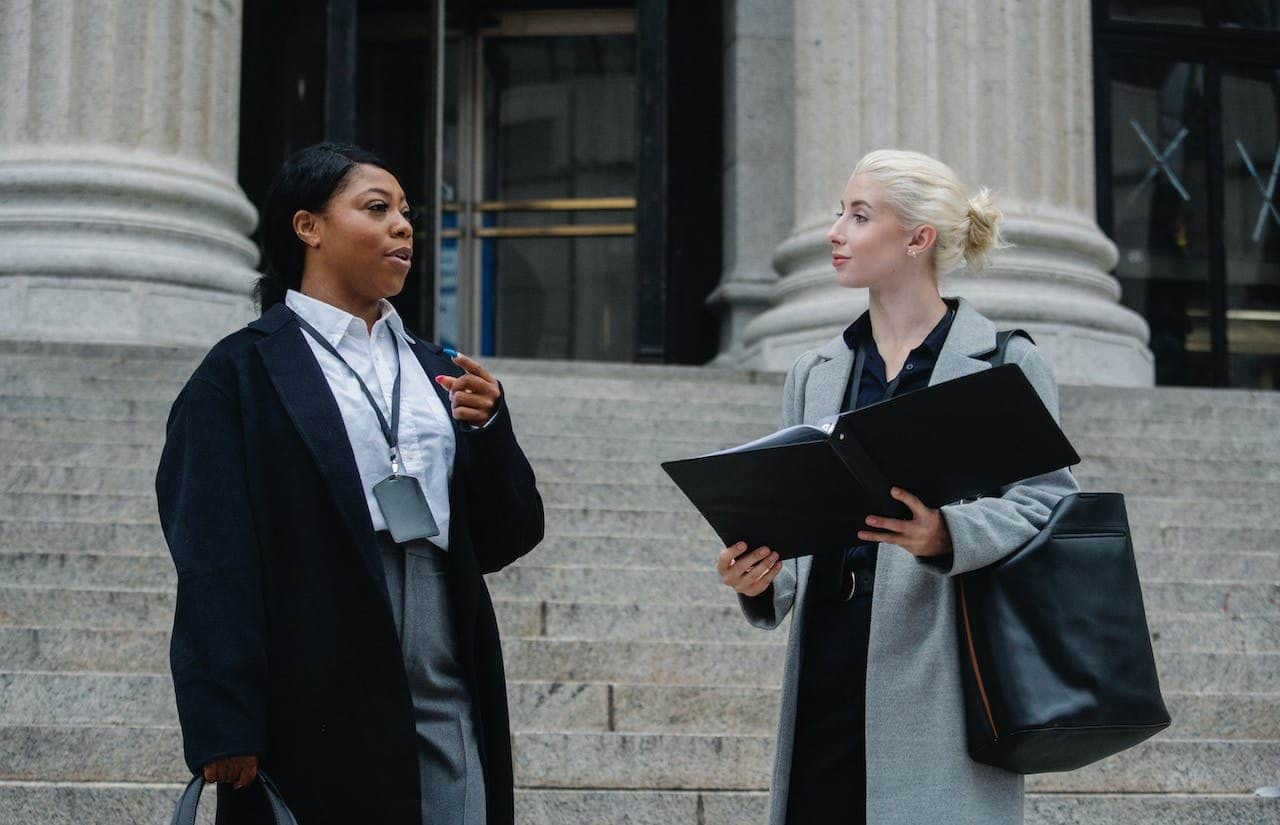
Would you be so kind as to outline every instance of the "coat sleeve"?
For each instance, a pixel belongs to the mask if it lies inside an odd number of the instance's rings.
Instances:
[[[532,468],[516,440],[504,392],[499,398],[497,411],[484,427],[462,432],[468,440],[469,460],[467,483],[469,524],[475,552],[482,573],[490,573],[501,569],[532,550],[542,540],[544,533],[544,510]]]
[[[1078,491],[1079,487],[1068,468],[1064,468],[1003,487],[998,497],[985,497],[972,502],[944,505],[941,511],[951,535],[953,555],[941,565],[922,560],[923,567],[943,575],[957,575],[987,566],[1010,554],[1031,540],[1047,522],[1053,508],[1065,496]],[[1009,361],[1019,365],[1055,420],[1059,420],[1058,390],[1052,368],[1035,345],[1016,335],[1008,344]]]
[[[171,643],[171,664],[186,762],[194,774],[204,765],[227,755],[264,755],[266,744],[266,689],[267,667],[264,605],[258,549],[245,472],[246,456],[238,405],[227,392],[197,374],[182,390],[171,411],[156,481],[160,521],[177,573],[177,596]]]
[[[781,569],[768,589],[754,597],[738,594],[739,604],[746,619],[753,626],[765,629],[777,628],[794,605],[797,579],[797,563],[795,559],[783,561]],[[783,392],[781,426],[785,427],[803,422],[804,382],[814,361],[811,353],[806,353],[794,363],[787,375]]]

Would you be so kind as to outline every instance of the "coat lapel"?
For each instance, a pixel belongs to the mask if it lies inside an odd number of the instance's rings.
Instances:
[[[989,369],[991,365],[980,357],[992,353],[996,345],[996,330],[994,324],[978,312],[965,299],[959,299],[956,315],[930,377],[929,386]]]
[[[370,575],[385,589],[385,582],[380,556],[358,470],[340,411],[319,365],[302,335],[294,313],[283,304],[277,304],[249,327],[266,334],[256,345],[269,377],[290,417],[313,457]]]
[[[805,388],[804,423],[813,423],[822,418],[839,413],[843,397],[853,364],[853,353],[844,342],[843,337],[838,336],[818,350],[819,357],[823,359],[814,365],[809,372]]]

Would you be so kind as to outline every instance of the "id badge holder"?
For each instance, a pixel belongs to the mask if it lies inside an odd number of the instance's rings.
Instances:
[[[387,528],[395,542],[400,544],[432,537],[439,535],[439,528],[416,478],[412,476],[394,474],[373,486],[372,491],[382,512]]]

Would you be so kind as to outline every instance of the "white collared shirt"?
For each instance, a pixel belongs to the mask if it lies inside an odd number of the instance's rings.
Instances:
[[[389,424],[391,396],[395,378],[397,348],[402,372],[399,431],[400,473],[417,478],[441,533],[429,540],[447,551],[450,519],[449,487],[456,447],[452,418],[412,350],[400,317],[388,300],[381,301],[381,315],[369,333],[363,319],[294,290],[287,291],[285,305],[311,324],[342,356],[359,375],[375,398],[381,401],[382,412]],[[390,452],[377,417],[350,371],[309,335],[300,329],[322,370],[340,410],[357,465],[374,530],[386,530],[386,523],[371,488],[391,474]]]

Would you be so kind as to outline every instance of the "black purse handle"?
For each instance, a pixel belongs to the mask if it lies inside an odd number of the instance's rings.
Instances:
[[[198,805],[205,781],[202,775],[196,775],[186,787],[176,806],[170,825],[194,825]],[[272,781],[264,773],[258,772],[258,779],[266,794],[274,821],[278,825],[297,825],[296,819],[285,803],[281,794]]]

